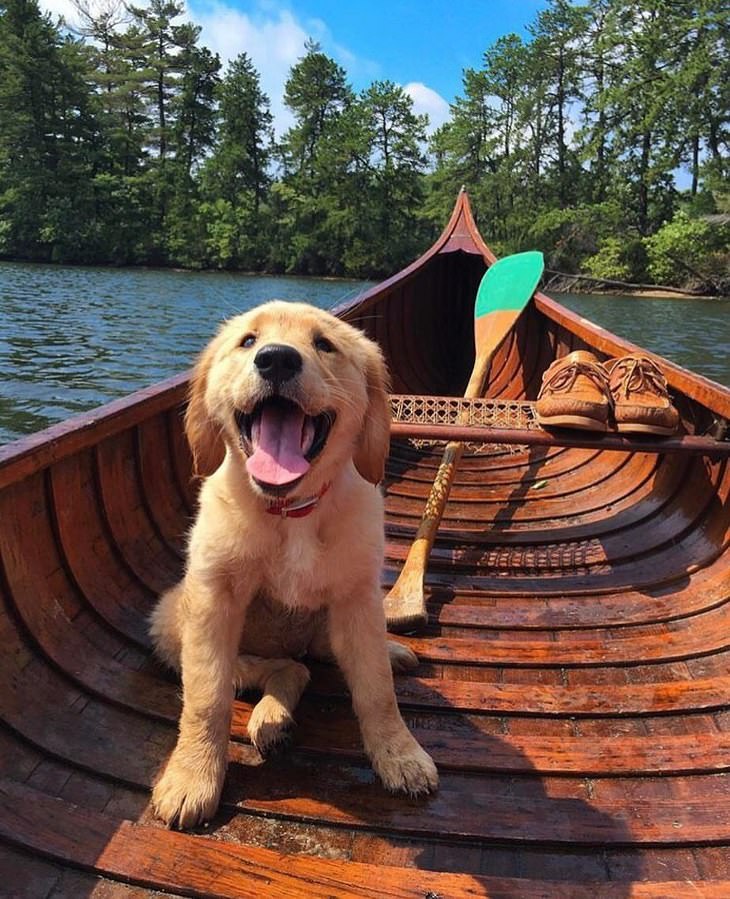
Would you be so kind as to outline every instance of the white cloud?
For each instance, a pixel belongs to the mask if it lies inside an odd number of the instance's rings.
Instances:
[[[428,133],[432,134],[436,129],[446,122],[449,117],[450,109],[448,102],[438,93],[421,82],[411,82],[404,87],[405,93],[409,95],[413,101],[414,111],[418,114],[428,114],[429,120]]]
[[[202,28],[201,43],[220,55],[223,64],[244,52],[248,54],[260,75],[261,87],[270,99],[275,129],[280,134],[294,121],[283,103],[284,86],[291,68],[304,53],[304,45],[309,36],[319,37],[320,23],[313,22],[309,31],[287,10],[262,5],[253,15],[241,12],[217,0],[211,2],[193,3],[189,5],[189,14],[192,20]]]
[[[78,21],[78,16],[71,0],[40,0],[40,6],[43,11],[51,13],[52,19],[55,21],[60,16],[64,17],[68,22],[73,23]]]
[[[223,0],[191,0],[188,6],[190,18],[202,27],[201,42],[219,55],[224,64],[245,50],[260,75],[262,89],[270,99],[276,133],[281,135],[293,122],[293,117],[283,104],[284,87],[293,65],[304,55],[306,39],[312,38],[345,69],[348,78],[376,78],[380,67],[370,60],[357,56],[336,40],[323,20],[315,17],[302,22],[289,8],[285,8],[276,0],[258,0],[249,14],[235,9]]]

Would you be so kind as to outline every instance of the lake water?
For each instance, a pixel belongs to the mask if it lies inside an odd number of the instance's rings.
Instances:
[[[222,319],[271,298],[309,301],[326,308],[357,295],[370,283],[218,273],[198,273],[163,270],[76,268],[0,262],[0,445],[186,369]],[[571,308],[608,329],[725,385],[730,385],[730,300],[668,300],[563,295],[556,298]]]

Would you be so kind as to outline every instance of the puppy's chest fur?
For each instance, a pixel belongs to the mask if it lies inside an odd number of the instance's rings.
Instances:
[[[326,604],[332,599],[333,579],[331,547],[320,529],[304,526],[299,522],[285,522],[271,535],[264,552],[255,563],[258,587],[246,613],[241,650],[266,657],[280,656],[297,657],[304,655],[315,640],[319,645],[325,634],[327,617]]]
[[[267,658],[280,656],[296,658],[304,656],[314,643],[321,645],[326,639],[327,611],[323,608],[316,610],[288,607],[262,592],[258,592],[247,608],[240,646],[240,652],[253,654]]]
[[[283,522],[269,541],[265,551],[255,563],[259,570],[258,581],[261,593],[290,609],[313,611],[321,607],[327,600],[333,584],[333,564],[331,543],[321,529],[305,526],[301,528],[301,522]]]
[[[274,527],[257,531],[257,545],[244,564],[247,571],[254,572],[254,581],[259,592],[269,597],[288,609],[312,612],[335,603],[357,601],[358,594],[378,591],[383,552],[382,501],[379,494],[374,489],[366,491],[364,500],[347,492],[338,501],[315,511],[309,519],[275,522]]]

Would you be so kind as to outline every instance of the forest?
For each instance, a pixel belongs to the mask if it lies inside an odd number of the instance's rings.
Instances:
[[[37,0],[0,0],[0,258],[73,264],[154,265],[372,278],[393,272],[422,252],[446,221],[460,187],[467,187],[483,234],[497,254],[542,248],[552,270],[630,282],[689,286],[710,293],[730,294],[730,14],[726,0],[597,0],[584,4],[553,0],[532,21],[527,39],[510,33],[486,48],[475,68],[466,69],[448,121],[432,133],[401,86],[378,80],[356,93],[344,69],[311,39],[287,77],[284,100],[294,123],[281,135],[274,134],[270,105],[250,56],[245,51],[225,65],[204,45],[179,0],[150,0],[144,7],[115,0],[78,0],[74,27],[40,12]],[[677,187],[677,171],[685,172],[683,190]]]

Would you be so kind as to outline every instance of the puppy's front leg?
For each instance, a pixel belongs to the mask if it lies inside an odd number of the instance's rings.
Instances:
[[[438,785],[438,774],[432,759],[421,747],[408,730],[397,707],[387,641],[383,605],[379,593],[371,589],[365,594],[367,598],[333,603],[329,608],[329,627],[332,649],[350,689],[354,709],[359,721],[365,750],[376,772],[389,790],[406,792],[416,795],[434,791]]]
[[[161,776],[154,787],[152,799],[155,812],[171,827],[191,827],[213,816],[218,806],[225,775],[233,695],[234,669],[247,600],[237,595],[235,601],[230,587],[220,581],[213,583],[196,578],[188,574],[183,589],[182,604],[181,663],[183,703],[177,744]]]

